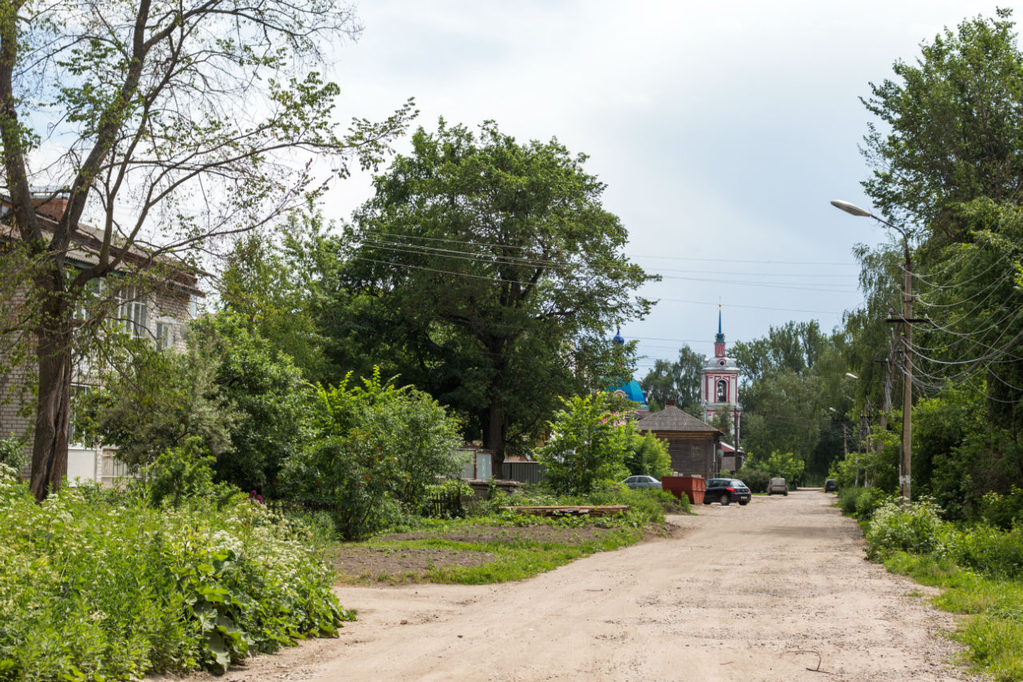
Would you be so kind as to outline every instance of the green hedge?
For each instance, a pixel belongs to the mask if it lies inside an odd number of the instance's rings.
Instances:
[[[150,672],[206,669],[218,672],[249,654],[276,650],[308,636],[333,635],[346,617],[330,590],[334,577],[309,547],[306,530],[243,498],[232,500],[221,509],[200,499],[179,508],[152,509],[141,496],[110,496],[67,488],[37,505],[24,484],[14,481],[9,469],[0,468],[0,659],[0,680],[87,680],[138,679]]]
[[[920,556],[931,556],[938,560],[950,560],[956,565],[991,578],[1017,580],[1023,579],[1023,527],[1019,526],[1006,530],[983,523],[974,525],[956,524],[942,521],[939,516],[939,509],[928,500],[918,501],[907,507],[901,507],[895,500],[889,500],[879,507],[873,516],[865,535],[868,545],[868,553],[873,557],[885,557],[901,551]]]

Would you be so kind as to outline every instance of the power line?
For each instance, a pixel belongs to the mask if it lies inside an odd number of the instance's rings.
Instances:
[[[808,262],[784,261],[760,260],[744,260],[728,258],[705,258],[670,256],[661,256],[633,254],[625,254],[632,258],[644,258],[666,260],[695,261],[698,262],[718,262],[752,264],[784,265],[789,266],[795,265],[800,266],[834,266],[859,267],[857,263],[839,262],[822,262],[818,261]]]
[[[629,258],[646,258],[662,260],[672,260],[692,262],[725,262],[732,263],[798,266],[832,266],[859,267],[858,263],[840,262],[825,262],[815,261],[809,262],[787,261],[757,260],[743,260],[727,258],[709,258],[635,254],[631,253],[622,253]],[[435,237],[429,237],[421,235],[399,234],[374,231],[355,232],[357,238],[371,237],[391,239],[410,239],[455,244],[523,250],[534,249],[531,245],[524,246],[472,240]]]
[[[728,303],[723,307],[735,308],[778,311],[836,315],[840,315],[845,314],[842,312],[802,309],[795,309],[776,307],[767,307]],[[718,306],[720,303],[681,299],[667,298],[658,298],[658,302],[662,301],[680,303],[699,305]]]
[[[370,239],[363,243],[375,244],[375,248],[412,255],[431,256],[499,265],[522,265],[532,267],[539,267],[571,271],[586,265],[585,263],[571,263],[488,254],[414,245]],[[829,283],[812,287],[796,282],[763,282],[747,280],[733,280],[715,279],[715,283],[745,286],[753,286],[784,289],[838,293],[851,293],[854,288],[834,283]],[[690,277],[678,275],[663,275],[653,271],[651,274],[667,279],[686,281],[706,281],[704,277]],[[706,274],[721,274],[705,270]],[[785,273],[780,273],[772,276],[784,276]]]

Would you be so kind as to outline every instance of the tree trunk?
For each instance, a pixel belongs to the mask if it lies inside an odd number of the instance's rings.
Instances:
[[[505,451],[505,420],[506,416],[503,402],[500,397],[494,397],[488,407],[488,416],[484,433],[484,447],[492,451],[493,455],[492,471],[495,478],[501,478]]]
[[[70,390],[72,377],[70,311],[63,293],[63,274],[58,266],[37,278],[37,285],[45,291],[40,320],[36,330],[38,372],[38,391],[30,484],[30,490],[38,502],[61,487],[67,474],[68,442],[70,414]]]

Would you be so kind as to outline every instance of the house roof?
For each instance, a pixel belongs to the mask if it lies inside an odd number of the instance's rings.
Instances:
[[[87,224],[80,223],[72,235],[71,246],[64,256],[70,261],[86,267],[95,264],[98,260],[98,254],[104,238],[103,231]],[[154,261],[170,268],[162,275],[169,285],[183,290],[193,295],[206,296],[198,287],[196,270],[166,255],[156,256]],[[59,216],[63,211],[63,199],[42,202],[36,210],[42,232],[52,234],[57,225]],[[8,220],[10,210],[10,199],[5,195],[0,195],[0,239],[17,240],[21,237]],[[137,244],[133,244],[125,255],[125,262],[138,265],[148,260],[148,253]],[[116,236],[113,240],[113,246],[119,247],[122,242]]]
[[[674,405],[668,405],[661,411],[647,414],[637,421],[638,430],[645,431],[658,431],[723,433],[719,430],[683,411]]]

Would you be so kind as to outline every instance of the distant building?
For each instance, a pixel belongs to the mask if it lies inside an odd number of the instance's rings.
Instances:
[[[650,432],[666,443],[673,471],[677,475],[696,475],[708,478],[716,476],[721,470],[720,440],[722,432],[716,428],[679,409],[670,399],[663,410],[642,416],[637,423],[637,429],[641,432]]]
[[[732,442],[738,444],[740,439],[742,409],[737,396],[740,371],[737,366],[734,359],[727,357],[725,339],[722,329],[721,311],[719,309],[719,328],[715,339],[714,356],[705,358],[704,366],[701,373],[701,391],[704,422],[713,423],[719,411],[726,410],[729,416],[731,433],[725,434]]]

